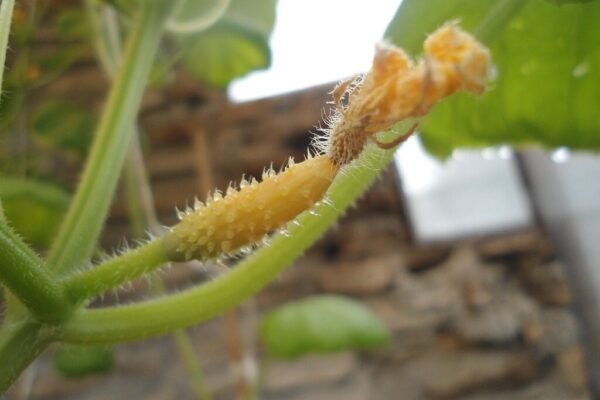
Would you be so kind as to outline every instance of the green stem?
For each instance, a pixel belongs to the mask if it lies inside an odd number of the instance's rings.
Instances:
[[[146,2],[139,8],[137,17],[129,35],[122,64],[111,91],[79,186],[65,220],[51,249],[48,259],[49,265],[60,273],[66,272],[86,263],[92,253],[108,211],[123,164],[146,82],[163,32],[164,22],[176,2],[151,0]]]
[[[0,394],[4,393],[22,372],[48,345],[51,341],[52,337],[46,333],[41,324],[30,320],[26,320],[9,326],[4,326],[0,335],[0,368]]]
[[[95,49],[96,55],[102,67],[112,81],[117,72],[121,50],[118,27],[113,19],[117,19],[114,16],[115,11],[104,4],[99,3],[95,0],[85,0],[84,4],[87,17],[91,28],[92,40]],[[109,19],[107,15],[111,16],[110,26],[106,23]]]
[[[10,32],[10,28],[12,20],[12,14],[14,6],[14,0],[2,0],[0,7],[0,102],[1,100],[3,78],[3,74],[5,67],[6,52],[8,45],[8,39]]]
[[[139,189],[136,185],[136,172],[132,166],[131,147],[127,157],[123,177],[125,196],[127,206],[129,223],[133,237],[139,239],[144,238],[146,228],[145,219],[142,208],[138,200],[139,198]]]
[[[390,161],[394,150],[383,151],[370,145],[363,153],[356,164],[339,174],[327,195],[334,206],[323,203],[317,206],[314,213],[304,213],[298,219],[299,225],[289,224],[290,237],[276,235],[269,245],[258,250],[239,265],[222,276],[206,284],[168,296],[141,303],[111,308],[81,311],[65,324],[58,334],[61,340],[78,343],[116,343],[159,335],[204,321],[223,313],[257,292],[273,279],[323,234],[327,229],[342,213],[372,182],[381,170]]]
[[[159,240],[155,240],[137,248],[126,252],[119,256],[78,274],[66,278],[63,282],[65,288],[65,292],[71,302],[78,303],[103,293],[107,290],[115,287],[151,272],[162,265],[168,262],[164,254],[162,242]]]
[[[64,319],[70,312],[71,308],[58,281],[44,265],[41,259],[4,223],[0,223],[0,280],[38,320],[53,323]]]
[[[0,297],[4,297],[5,304],[4,319],[3,321],[5,324],[11,322],[15,319],[27,313],[27,310],[11,292],[7,290],[4,290],[4,287],[0,286]],[[6,224],[6,217],[0,200],[0,224]]]
[[[211,400],[212,397],[206,384],[201,366],[195,355],[195,352],[190,338],[184,330],[177,330],[172,333],[173,341],[181,358],[188,375],[192,389],[198,399],[203,400]],[[157,276],[153,276],[150,281],[152,291],[155,295],[162,296],[166,293],[166,289],[161,279]]]
[[[138,129],[134,126],[124,168],[124,179],[125,195],[129,211],[130,221],[134,237],[143,238],[147,227],[153,235],[158,235],[160,231],[160,225],[154,211],[154,205],[140,146]],[[94,47],[102,68],[110,80],[114,80],[118,66],[121,62],[121,37],[115,10],[102,4],[96,4],[94,0],[86,0],[85,2],[88,19],[92,27]]]
[[[478,24],[474,31],[475,36],[483,43],[488,44],[492,42],[498,34],[502,32],[507,23],[515,16],[528,1],[522,0],[501,0],[494,3],[493,7],[491,9]]]
[[[139,132],[135,127],[125,165],[124,176],[125,189],[131,225],[134,237],[141,238],[146,237],[147,230],[153,235],[159,235],[162,231],[154,209],[154,203],[142,154],[139,141]]]
[[[212,397],[204,378],[203,372],[195,355],[194,350],[187,334],[181,330],[176,330],[172,335],[176,346],[184,364],[191,381],[193,389],[198,399],[205,400],[211,400]]]

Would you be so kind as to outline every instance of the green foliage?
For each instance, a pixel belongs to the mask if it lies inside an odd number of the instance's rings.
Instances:
[[[439,156],[447,156],[455,147],[485,146],[507,143],[514,145],[536,144],[550,147],[565,146],[577,149],[600,150],[600,119],[596,117],[600,104],[600,31],[597,27],[600,16],[600,2],[596,1],[557,7],[544,0],[528,0],[504,29],[499,29],[491,35],[490,45],[496,77],[490,84],[490,90],[480,99],[460,93],[437,106],[421,125],[422,138],[428,150]],[[387,30],[385,37],[417,54],[419,50],[413,46],[415,36],[423,37],[446,20],[459,18],[467,31],[476,29],[484,16],[499,3],[494,0],[431,0],[426,2],[418,0],[405,0]]]
[[[560,5],[572,3],[585,3],[589,2],[596,1],[598,0],[546,0],[548,1],[555,4]]]
[[[94,129],[97,123],[97,118],[95,114],[79,105],[72,102],[60,99],[52,99],[40,105],[33,115],[32,130],[34,137],[54,150],[62,150],[78,156],[83,156],[86,154],[91,142]]]
[[[67,345],[59,348],[54,356],[54,366],[61,374],[67,377],[79,377],[91,374],[96,374],[109,372],[113,368],[114,362],[113,352],[105,347],[97,346],[89,346]]]
[[[24,237],[27,242],[39,248],[47,248],[56,234],[57,229],[69,204],[69,195],[58,186],[48,183],[23,179],[2,177],[0,181],[0,195],[5,216],[17,233]]]
[[[184,67],[195,77],[206,84],[220,88],[226,87],[232,79],[245,75],[254,70],[268,67],[271,59],[270,49],[268,43],[269,36],[273,28],[275,17],[275,0],[256,0],[251,2],[244,0],[232,0],[225,13],[219,21],[207,30],[196,34],[182,36],[178,39],[183,50],[182,60]]]
[[[372,312],[359,302],[344,297],[332,295],[321,295],[286,304],[271,312],[264,317],[260,325],[260,336],[270,355],[280,358],[290,359],[310,353],[327,353],[353,349],[368,349],[380,347],[386,345],[390,339],[389,334]]]
[[[79,7],[66,7],[55,13],[46,17],[46,13],[43,7],[34,14],[34,18],[20,18],[12,28],[13,36],[11,40],[12,46],[19,50],[12,58],[12,64],[8,70],[7,79],[13,83],[28,89],[41,86],[54,80],[87,53],[89,54],[88,29],[84,15]],[[36,44],[38,40],[38,35],[44,35],[55,41],[56,45],[52,46]],[[42,21],[46,30],[40,34],[38,26]]]

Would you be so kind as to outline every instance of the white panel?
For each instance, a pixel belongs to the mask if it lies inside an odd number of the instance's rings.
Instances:
[[[417,138],[414,137],[401,146],[395,156],[396,162],[414,233],[417,239],[424,241],[443,241],[462,237],[517,229],[531,225],[533,219],[530,204],[519,175],[512,151],[505,147],[480,151],[458,151],[447,161],[440,161],[426,154]]]

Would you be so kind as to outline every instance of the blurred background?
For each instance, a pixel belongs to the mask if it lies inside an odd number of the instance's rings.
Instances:
[[[388,170],[345,217],[289,270],[254,298],[227,315],[187,330],[188,343],[169,337],[87,351],[64,362],[64,350],[56,345],[26,371],[5,397],[9,399],[203,399],[184,354],[193,355],[204,374],[204,385],[215,399],[249,398],[255,381],[260,380],[260,399],[582,399],[598,397],[600,346],[600,254],[596,244],[600,231],[600,161],[594,152],[600,144],[596,95],[600,86],[600,31],[592,22],[600,13],[599,3],[532,0],[512,11],[505,30],[492,35],[478,28],[494,1],[390,0],[259,0],[212,0],[182,11],[163,47],[140,111],[138,152],[132,151],[97,253],[100,257],[176,222],[175,207],[182,209],[215,188],[224,190],[243,175],[259,177],[265,166],[281,167],[290,155],[301,161],[317,126],[328,109],[329,93],[338,80],[369,70],[374,45],[384,37],[418,56],[424,35],[446,20],[461,18],[466,29],[488,34],[495,66],[489,92],[479,106],[474,99],[459,96],[437,108],[422,126],[422,132],[401,146]],[[110,83],[98,60],[92,15],[100,18],[103,29],[127,30],[128,18],[121,1],[93,2],[24,0],[17,3],[5,78],[6,93],[0,104],[0,197],[8,220],[43,253],[67,207]],[[363,303],[381,322],[392,338],[387,348],[359,351],[348,349],[330,354],[307,354],[290,361],[268,355],[257,330],[263,315],[291,301],[326,293],[340,294]],[[176,264],[159,274],[167,290],[177,290],[217,277],[227,265]],[[97,306],[144,299],[156,294],[156,287],[144,280],[95,301]],[[215,9],[221,13],[213,25],[194,35],[186,31],[197,13]],[[575,24],[590,37],[581,42]]]

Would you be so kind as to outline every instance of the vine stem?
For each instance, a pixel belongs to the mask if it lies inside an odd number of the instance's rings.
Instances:
[[[2,91],[3,75],[5,67],[6,54],[8,46],[8,39],[10,32],[10,28],[12,19],[12,15],[14,7],[14,0],[2,0],[0,7],[0,102]]]
[[[211,400],[212,396],[206,383],[204,375],[197,358],[196,358],[194,349],[190,339],[184,330],[178,330],[172,333],[172,337],[188,373],[190,377],[192,387],[197,398],[203,400]]]
[[[302,214],[297,220],[298,224],[289,224],[289,237],[280,234],[275,236],[270,244],[258,250],[233,269],[215,280],[203,285],[164,297],[136,304],[110,308],[80,311],[61,327],[57,335],[60,340],[76,343],[115,343],[154,336],[195,324],[221,314],[230,309],[258,291],[273,279],[325,232],[328,228],[342,213],[372,182],[381,170],[390,160],[393,154],[393,149],[383,151],[373,146],[369,146],[355,164],[346,169],[337,177],[328,193],[329,201],[319,204],[314,211]]]
[[[40,354],[41,354],[51,341],[52,337],[42,324],[26,318],[25,320],[12,324],[7,327],[3,327],[2,335],[0,335],[0,369],[0,394],[4,393],[25,368]]]
[[[2,93],[3,85],[3,77],[5,68],[6,55],[8,47],[8,39],[10,34],[10,30],[14,5],[14,0],[3,0],[0,5],[0,104],[3,99]],[[6,309],[5,318],[11,318],[14,310],[19,307],[18,301],[17,301],[12,293],[4,291],[4,297],[6,300]],[[6,220],[0,198],[0,222],[5,224]]]
[[[72,308],[64,295],[63,289],[58,280],[48,269],[44,267],[43,262],[18,236],[6,223],[0,221],[0,280],[10,291],[38,320],[53,323],[63,320],[70,312]]]
[[[145,1],[138,11],[139,14],[128,38],[122,64],[108,98],[108,102],[100,122],[82,178],[68,213],[49,254],[48,265],[60,273],[65,273],[87,262],[93,250],[107,214],[124,161],[137,113],[152,64],[158,49],[165,22],[176,2],[159,0]]]
[[[163,249],[163,243],[159,240],[155,240],[137,248],[126,252],[95,267],[78,274],[65,278],[63,282],[65,288],[65,292],[70,301],[76,303],[80,303],[97,295],[101,294],[110,289],[144,275],[154,270],[167,262]]]

